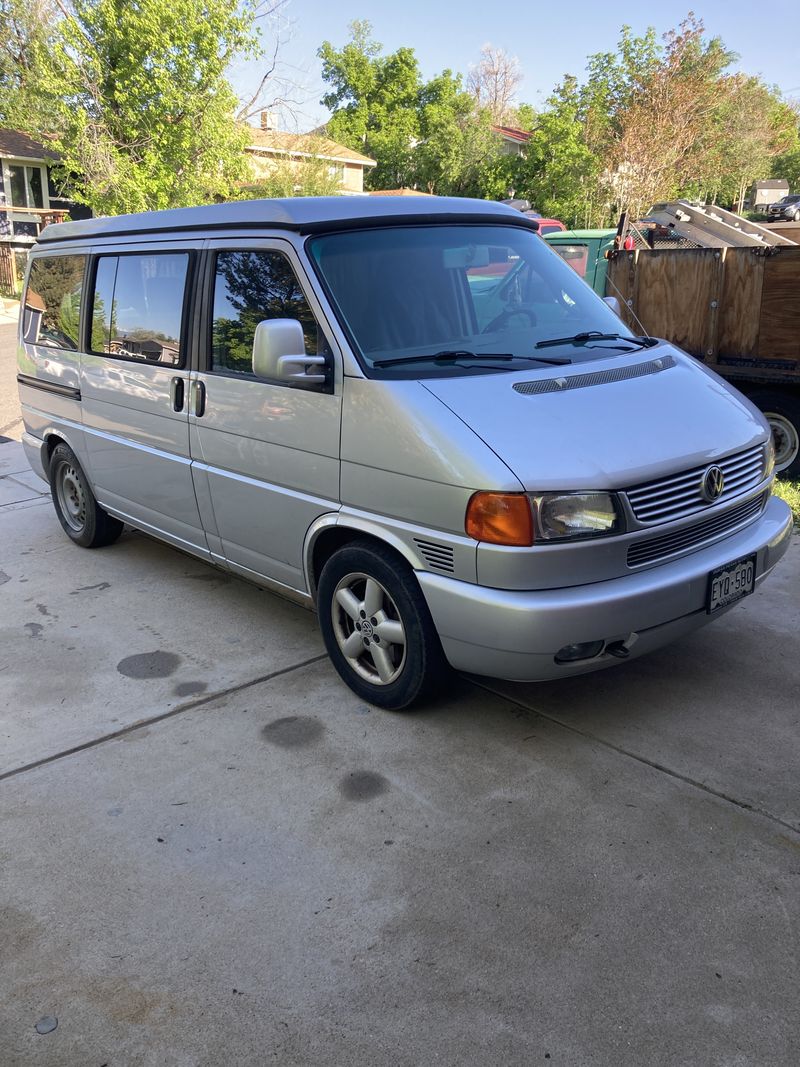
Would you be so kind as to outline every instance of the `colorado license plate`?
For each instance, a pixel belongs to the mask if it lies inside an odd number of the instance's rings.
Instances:
[[[709,614],[721,608],[728,606],[754,591],[756,556],[753,555],[725,565],[710,573],[706,609]]]

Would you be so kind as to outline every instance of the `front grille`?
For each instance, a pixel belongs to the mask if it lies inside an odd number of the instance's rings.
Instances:
[[[765,506],[770,493],[762,493],[755,498],[718,516],[665,535],[632,543],[628,549],[627,564],[632,567],[654,562],[687,549],[696,547],[734,529],[759,515]]]
[[[420,539],[414,538],[415,543],[418,547],[421,555],[431,568],[450,573],[454,572],[454,552],[452,547]]]
[[[642,524],[664,523],[709,510],[709,505],[700,494],[701,482],[708,463],[674,475],[628,489],[626,494],[635,518]],[[715,462],[724,472],[724,489],[715,504],[721,503],[758,485],[764,475],[764,447],[760,445],[745,451]]]

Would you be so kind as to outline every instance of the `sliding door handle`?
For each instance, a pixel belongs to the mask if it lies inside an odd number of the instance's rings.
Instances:
[[[170,399],[172,410],[176,412],[182,412],[184,405],[184,382],[183,378],[177,377],[171,378],[170,389]]]
[[[193,381],[191,387],[191,394],[190,411],[197,417],[202,417],[205,411],[206,395],[206,389],[203,381]]]

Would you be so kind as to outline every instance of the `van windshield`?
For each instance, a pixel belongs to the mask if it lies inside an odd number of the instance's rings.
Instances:
[[[537,342],[561,339],[564,343],[545,349],[550,362],[581,363],[632,349],[629,329],[549,246],[533,232],[513,225],[450,225],[400,226],[335,233],[309,239],[310,255],[367,374],[382,378],[441,377],[537,367]],[[593,333],[605,335],[588,343],[570,344],[570,338]]]

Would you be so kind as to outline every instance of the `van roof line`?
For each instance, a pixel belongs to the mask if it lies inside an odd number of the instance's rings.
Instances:
[[[497,202],[463,198],[402,198],[375,196],[354,197],[338,196],[251,200],[146,213],[94,218],[48,225],[39,236],[37,241],[42,244],[54,242],[161,232],[178,232],[224,228],[234,229],[268,227],[304,233],[312,233],[348,227],[364,227],[418,222],[429,224],[465,221],[495,223],[499,222],[535,229],[520,212]]]

